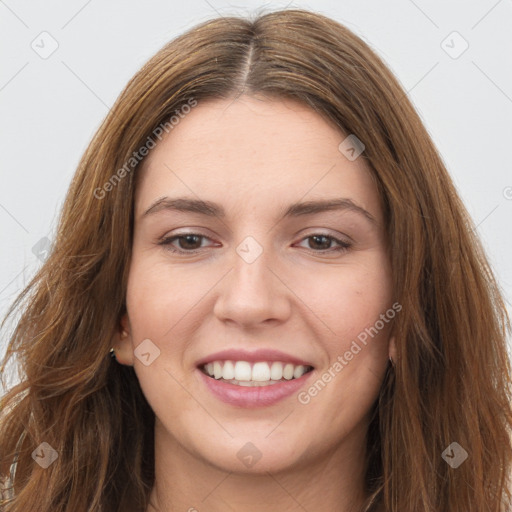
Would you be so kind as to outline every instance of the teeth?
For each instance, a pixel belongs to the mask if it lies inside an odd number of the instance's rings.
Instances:
[[[215,361],[214,364],[214,375],[215,379],[218,379],[222,377],[223,373],[223,368],[221,362],[217,361]]]
[[[232,361],[226,361],[224,364],[222,374],[222,378],[227,379],[234,379],[235,377],[235,370]]]
[[[274,381],[260,382],[252,381],[246,382],[248,381],[241,381],[232,380],[228,381],[224,381],[227,382],[237,385],[247,387],[262,387],[269,386],[275,384],[276,384],[280,381]]]
[[[252,364],[246,361],[212,361],[203,366],[205,373],[218,380],[222,379],[243,386],[264,385],[276,383],[283,380],[288,380],[300,378],[304,374],[309,371],[312,367],[301,365],[295,365],[291,363],[275,362],[257,362]]]
[[[235,380],[242,381],[251,381],[251,366],[248,362],[244,361],[236,361],[234,369],[235,374],[234,376]],[[216,375],[215,378],[219,378]],[[224,379],[223,375],[222,376]]]
[[[271,374],[270,369],[268,363],[264,362],[258,362],[253,365],[252,372],[252,378],[251,380],[259,382],[263,382],[271,380]]]
[[[302,376],[305,373],[306,369],[303,365],[299,365],[295,367],[293,371],[293,378],[298,378]]]
[[[287,380],[289,380],[293,378],[294,376],[294,365],[290,363],[289,363],[285,365],[283,369],[283,378]]]
[[[274,380],[281,380],[283,376],[283,367],[282,363],[277,362],[273,362],[271,368],[270,367],[271,379]]]

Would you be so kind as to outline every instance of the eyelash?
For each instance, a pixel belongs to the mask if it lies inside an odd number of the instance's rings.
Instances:
[[[201,249],[187,250],[172,248],[171,243],[177,240],[192,236],[200,237],[202,239],[209,239],[208,237],[199,233],[191,233],[181,233],[181,234],[168,237],[163,237],[158,243],[158,245],[166,246],[164,247],[172,253],[183,254],[196,254],[202,251]],[[300,240],[306,240],[315,237],[323,237],[340,245],[339,247],[332,249],[314,250],[310,249],[311,252],[316,253],[339,253],[346,252],[352,245],[351,243],[339,239],[330,235],[319,233],[314,233]]]

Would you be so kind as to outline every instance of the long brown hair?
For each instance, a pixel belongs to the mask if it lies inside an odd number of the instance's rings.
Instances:
[[[355,134],[366,146],[363,154],[376,179],[384,206],[395,297],[403,309],[393,326],[399,360],[386,374],[369,429],[366,484],[368,495],[366,511],[382,508],[389,512],[504,512],[510,505],[511,435],[511,370],[505,343],[510,324],[500,292],[470,219],[429,136],[402,87],[380,58],[358,36],[329,18],[303,10],[285,10],[258,15],[254,20],[228,16],[202,23],[166,45],[130,80],[97,132],[81,160],[66,197],[52,250],[46,262],[12,305],[6,319],[19,309],[22,313],[10,338],[2,369],[14,358],[22,379],[3,396],[0,441],[0,474],[15,487],[0,508],[1,512],[32,512],[145,511],[154,479],[153,414],[140,389],[134,370],[116,363],[107,354],[125,308],[126,286],[131,254],[135,179],[139,164],[126,164],[137,150],[155,138],[155,127],[170,126],[169,119],[192,99],[232,98],[241,93],[294,99],[308,105],[338,127],[343,134]],[[44,441],[59,455],[49,467],[43,470],[32,455]],[[456,469],[446,462],[445,451],[454,441],[468,453],[468,459]]]

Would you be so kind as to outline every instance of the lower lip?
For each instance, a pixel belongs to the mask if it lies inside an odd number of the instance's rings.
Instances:
[[[209,377],[199,369],[197,369],[203,381],[207,387],[217,398],[226,403],[239,407],[249,408],[270,406],[298,392],[305,384],[315,370],[310,371],[299,378],[276,384],[252,387],[235,385]]]

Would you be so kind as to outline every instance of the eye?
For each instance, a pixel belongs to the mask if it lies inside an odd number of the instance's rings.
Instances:
[[[210,239],[204,235],[197,233],[183,233],[181,234],[162,238],[157,244],[165,246],[166,250],[176,253],[187,254],[194,254],[201,251],[199,250],[204,247],[201,242]],[[302,241],[309,241],[309,248],[315,252],[326,253],[346,251],[353,245],[349,242],[326,234],[316,233],[302,239]],[[331,243],[337,244],[337,247],[332,248]],[[177,241],[177,247],[175,244]]]
[[[198,233],[183,233],[178,235],[167,237],[165,237],[160,240],[159,245],[165,246],[167,250],[177,253],[185,253],[192,254],[198,252],[200,252],[196,250],[201,247],[201,239],[208,239],[207,237]],[[173,245],[175,241],[178,241],[178,248],[174,245]]]
[[[314,249],[313,253],[314,252],[342,252],[348,250],[352,245],[349,241],[341,240],[328,234],[315,233],[304,238],[303,241],[309,241],[309,248]],[[332,248],[331,245],[333,242],[339,246]]]

